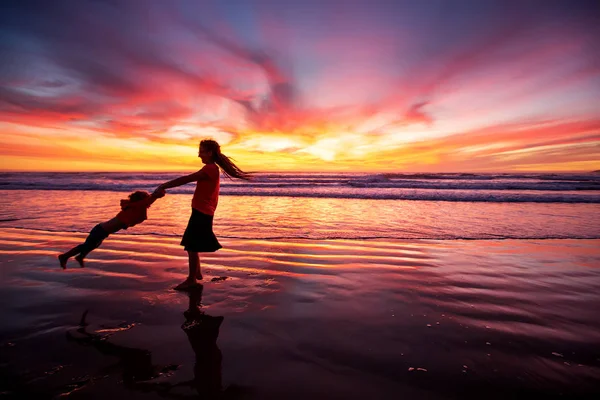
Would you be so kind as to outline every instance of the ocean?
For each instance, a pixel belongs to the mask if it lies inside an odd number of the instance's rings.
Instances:
[[[221,179],[221,195],[320,198],[444,201],[454,202],[583,203],[600,203],[600,174],[474,174],[460,173],[438,174],[413,174],[391,173],[376,174],[344,173],[257,173],[252,181]],[[161,183],[182,175],[174,173],[10,173],[0,173],[0,190],[70,190],[130,192],[136,190],[151,190]],[[184,194],[193,193],[194,185],[187,185],[172,189],[171,193]]]
[[[569,238],[600,239],[600,174],[440,174],[260,173],[250,182],[222,178],[220,202],[215,219],[215,230],[223,237],[253,239],[454,239],[534,239]],[[118,212],[119,200],[135,190],[153,191],[156,186],[180,175],[171,173],[0,173],[0,223],[6,227],[29,228],[86,232],[99,220],[108,219]],[[179,236],[186,224],[195,185],[189,184],[168,191],[168,196],[154,204],[149,221],[130,231],[135,233]]]

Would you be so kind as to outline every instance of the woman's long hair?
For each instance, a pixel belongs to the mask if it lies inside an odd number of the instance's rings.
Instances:
[[[223,171],[227,177],[232,178],[236,178],[245,180],[249,180],[253,177],[251,174],[243,171],[232,161],[225,155],[221,153],[220,146],[217,142],[211,139],[205,139],[200,142],[200,147],[202,147],[209,151],[211,151],[213,156],[213,160]]]

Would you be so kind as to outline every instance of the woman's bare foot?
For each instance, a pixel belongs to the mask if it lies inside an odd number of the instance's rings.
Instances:
[[[84,258],[80,256],[76,256],[75,259],[79,264],[81,268],[84,268],[85,267]]]
[[[178,285],[174,287],[174,290],[182,291],[186,291],[196,287],[198,284],[196,280],[197,279],[189,279],[189,278],[185,280],[185,281]]]
[[[68,260],[68,258],[63,255],[65,254],[62,254],[58,256],[58,259],[60,263],[60,266],[64,269],[66,269],[66,264]]]

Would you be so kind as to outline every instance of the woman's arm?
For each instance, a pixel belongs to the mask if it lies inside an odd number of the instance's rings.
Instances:
[[[188,183],[206,179],[209,179],[208,175],[203,169],[194,173],[171,180],[160,185],[157,189],[157,191],[160,189],[164,190],[176,187],[181,186]]]

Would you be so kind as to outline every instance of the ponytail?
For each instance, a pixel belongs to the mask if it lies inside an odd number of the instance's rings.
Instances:
[[[245,180],[249,180],[253,177],[251,174],[243,171],[230,159],[220,151],[220,147],[218,143],[213,140],[208,139],[200,141],[200,146],[212,152],[213,156],[213,160],[223,171],[227,177],[232,178],[236,178]]]

